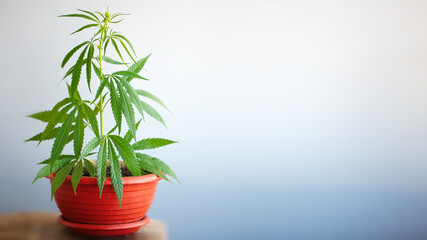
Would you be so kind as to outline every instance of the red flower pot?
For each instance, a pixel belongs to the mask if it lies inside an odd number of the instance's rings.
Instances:
[[[123,177],[123,195],[121,208],[118,199],[114,191],[110,178],[106,178],[101,198],[99,196],[99,189],[96,177],[82,177],[76,191],[76,195],[74,194],[71,183],[71,176],[67,176],[65,181],[54,194],[55,201],[64,219],[70,222],[85,224],[95,224],[102,228],[102,225],[116,225],[122,228],[127,224],[134,222],[141,222],[144,218],[151,205],[155,195],[156,187],[160,178],[153,174],[134,177]],[[47,177],[52,183],[53,174]],[[133,233],[140,228],[133,227]],[[75,228],[68,228],[76,233]]]

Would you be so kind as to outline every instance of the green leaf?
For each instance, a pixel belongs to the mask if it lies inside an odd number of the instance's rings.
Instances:
[[[118,72],[114,72],[113,75],[117,75],[124,76],[131,78],[136,78],[145,80],[149,80],[145,78],[144,78],[136,73],[129,71],[116,71]]]
[[[134,150],[140,150],[153,149],[169,145],[175,143],[176,143],[176,141],[160,138],[148,138],[139,141],[133,144],[132,146]]]
[[[72,57],[75,52],[83,46],[89,43],[89,41],[86,41],[82,43],[73,48],[72,50],[67,53],[63,60],[61,64],[62,69],[63,68],[71,57]]]
[[[56,174],[52,181],[51,186],[51,199],[53,199],[53,196],[57,189],[62,185],[66,178],[69,174],[71,170],[75,163],[75,161],[72,161],[59,170]]]
[[[127,63],[123,63],[115,60],[107,56],[103,56],[102,59],[104,61],[111,64],[120,65],[124,65]]]
[[[94,71],[99,79],[101,79],[101,73],[99,68],[97,67],[99,66],[94,65],[96,64],[92,62],[92,64]]]
[[[59,127],[52,129],[52,131],[42,140],[48,140],[53,139],[57,136],[59,129]],[[42,137],[43,132],[40,133],[26,140],[25,141],[25,142],[34,141],[40,141],[41,139],[41,135]]]
[[[135,139],[136,137],[135,116],[134,110],[129,97],[121,85],[119,81],[116,80],[117,87],[120,95],[121,104],[121,108],[129,128],[131,131]]]
[[[145,160],[149,162],[152,165],[161,172],[168,175],[172,177],[181,184],[180,180],[178,178],[172,169],[165,163],[159,159],[146,155],[146,156]]]
[[[151,99],[156,102],[162,106],[167,110],[169,111],[169,110],[166,106],[159,98],[147,91],[143,90],[135,90],[137,94],[147,98]]]
[[[121,208],[121,206],[123,194],[123,182],[121,170],[120,165],[120,163],[114,150],[114,148],[110,141],[109,143],[109,157],[111,161],[111,181],[117,197],[118,197],[120,205]]]
[[[76,195],[76,189],[82,177],[83,173],[83,162],[81,159],[76,165],[73,170],[72,172],[71,181],[73,190],[75,195]]]
[[[87,46],[81,53],[76,63],[72,74],[71,89],[71,96],[75,96],[74,95],[73,93],[76,91],[80,80],[81,70],[82,69],[84,56],[88,48]]]
[[[141,175],[140,168],[139,170],[138,162],[136,158],[135,153],[131,146],[126,140],[119,136],[115,135],[110,135],[109,137],[112,142],[113,142],[125,164],[131,172],[133,176],[137,176]]]
[[[109,37],[105,40],[104,45],[103,49],[104,47],[104,51],[103,55],[105,55],[107,50],[107,48],[111,38]]]
[[[151,54],[147,56],[146,57],[139,60],[135,63],[129,67],[127,71],[130,71],[135,73],[139,73],[141,71],[149,57],[151,56]],[[124,75],[123,79],[128,82],[132,80],[134,78],[132,78],[125,76]]]
[[[72,160],[74,159],[74,156],[68,155],[64,156],[60,156],[56,162],[52,165],[52,168],[50,163],[51,159],[46,159],[48,160],[42,161],[47,163],[44,167],[40,169],[33,181],[32,183],[33,183],[39,179],[47,176],[55,172],[67,164]]]
[[[158,169],[153,165],[152,164],[150,160],[149,160],[151,157],[145,154],[137,153],[136,152],[136,156],[139,160],[139,164],[142,169],[146,171],[154,174],[170,182],[170,180]]]
[[[159,113],[150,105],[142,101],[140,101],[140,103],[142,106],[142,107],[146,113],[161,123],[166,127],[166,125],[163,119]]]
[[[40,138],[39,144],[44,140],[45,140],[47,136],[49,136],[54,128],[67,113],[68,111],[72,106],[71,104],[66,106],[54,117],[56,118],[53,119],[48,123]]]
[[[106,85],[109,84],[109,76],[108,78],[104,78],[97,90],[94,100],[93,99],[92,103],[96,101],[98,99]]]
[[[98,137],[99,139],[99,131],[98,122],[96,116],[96,115],[92,109],[86,104],[84,104],[84,110],[88,119],[89,123],[93,130],[97,138]]]
[[[127,53],[130,58],[131,58],[133,62],[136,62],[132,56],[132,55],[126,46],[121,39],[118,39],[120,43]]]
[[[75,159],[75,156],[73,155],[60,155],[60,158],[59,156],[58,161],[61,161],[59,160],[67,158],[74,159]],[[51,160],[50,158],[47,159],[41,162],[37,163],[38,165],[43,164],[50,164]]]
[[[107,163],[107,140],[104,138],[101,143],[97,158],[96,166],[97,174],[97,178],[99,189],[99,196],[101,199],[102,192],[104,185],[106,175]]]
[[[64,15],[57,16],[59,17],[74,17],[87,19],[92,21],[97,22],[96,20],[89,16],[82,14],[68,14]]]
[[[130,143],[132,139],[132,134],[130,130],[128,130],[125,135],[124,138],[126,142]],[[136,123],[136,128],[137,130],[142,119],[140,120]]]
[[[58,158],[62,152],[66,143],[67,143],[68,136],[71,130],[71,125],[74,119],[74,116],[77,109],[74,109],[70,114],[69,116],[62,126],[61,126],[57,136],[55,139],[51,152],[51,156],[52,162],[53,164]]]
[[[82,149],[84,136],[84,127],[85,129],[83,118],[83,113],[82,111],[78,111],[77,115],[75,128],[74,133],[74,153],[77,158],[78,158]]]
[[[34,114],[26,116],[32,118],[39,120],[43,122],[48,122],[58,114],[58,112],[48,111],[43,111]]]
[[[92,65],[92,61],[94,53],[94,47],[95,46],[91,45],[88,52],[86,62],[86,75],[88,87],[90,92],[91,92],[90,82],[91,82]]]
[[[97,21],[98,22],[99,22],[99,18],[93,13],[86,10],[80,9],[76,9],[79,11],[90,15],[96,19]]]
[[[142,118],[144,118],[144,109],[140,99],[139,98],[137,94],[131,85],[126,81],[120,78],[120,83],[125,87],[128,94],[129,94],[130,100],[135,106],[140,114],[141,114]]]
[[[87,24],[89,25],[85,25],[72,33],[69,35],[72,35],[81,31],[85,29],[98,26],[98,24]]]
[[[122,35],[118,34],[114,35],[116,36],[123,39],[123,40],[127,42],[130,47],[135,55],[136,56],[137,56],[136,52],[130,41],[125,37]]]
[[[116,51],[116,52],[122,61],[124,64],[125,62],[121,53],[117,45],[117,44],[114,39],[111,38],[111,41]]]
[[[119,130],[119,134],[121,130],[122,118],[121,111],[122,113],[122,107],[120,103],[120,99],[114,86],[112,83],[108,85],[110,90],[110,102],[114,118]]]
[[[96,168],[95,164],[91,161],[85,158],[84,159],[84,166],[85,168],[89,173],[91,177],[94,177],[96,173]]]
[[[80,160],[85,157],[89,155],[100,143],[100,140],[96,137],[95,137],[90,141],[89,141],[83,149],[79,159],[77,160]]]

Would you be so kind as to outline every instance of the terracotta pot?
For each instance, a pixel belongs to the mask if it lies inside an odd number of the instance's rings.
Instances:
[[[86,224],[109,225],[113,224],[121,226],[120,224],[142,221],[150,207],[154,198],[156,187],[160,178],[153,174],[134,177],[123,177],[123,195],[121,208],[112,186],[111,178],[106,178],[101,198],[99,198],[99,189],[96,177],[82,177],[76,191],[76,195],[74,194],[71,183],[71,176],[67,176],[66,180],[54,194],[55,201],[64,219],[71,222]],[[54,175],[50,175],[48,177],[52,183]]]

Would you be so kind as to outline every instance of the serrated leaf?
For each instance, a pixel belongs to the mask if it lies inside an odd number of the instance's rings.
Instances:
[[[130,58],[131,58],[133,62],[136,62],[133,57],[132,55],[126,46],[121,39],[118,39],[120,43],[127,53]]]
[[[127,42],[130,47],[135,55],[136,56],[137,56],[136,52],[130,41],[125,37],[122,35],[118,34],[114,35],[116,36],[123,39],[123,40]]]
[[[68,14],[64,15],[57,16],[59,17],[73,17],[82,18],[96,22],[97,22],[96,20],[89,16],[82,14]]]
[[[52,168],[50,163],[51,159],[47,159],[41,163],[45,162],[47,164],[41,168],[34,179],[32,183],[33,183],[39,179],[47,176],[55,172],[67,164],[72,160],[75,159],[74,156],[67,155],[65,156],[60,156],[56,162],[52,165]]]
[[[75,163],[75,161],[72,161],[60,169],[55,175],[55,176],[52,181],[51,186],[51,201],[53,198],[53,196],[57,189],[62,185],[66,178],[69,174],[71,170]]]
[[[132,134],[130,130],[128,130],[125,135],[124,138],[126,142],[130,143],[132,139]],[[142,119],[140,120],[136,123],[136,128],[137,130]]]
[[[115,135],[110,135],[109,137],[110,139],[114,144],[118,151],[120,156],[124,162],[125,164],[131,172],[133,176],[137,176],[141,175],[137,160],[135,154],[134,149],[133,151],[132,147],[126,140],[119,136]]]
[[[85,129],[83,118],[83,113],[80,109],[77,114],[76,123],[74,133],[74,153],[76,157],[79,157],[80,153],[82,149],[84,136],[84,127]]]
[[[129,78],[136,78],[145,80],[149,80],[145,78],[144,78],[136,73],[129,71],[116,71],[118,72],[114,72],[113,75],[125,76]]]
[[[104,185],[106,175],[107,163],[107,148],[106,139],[104,138],[101,143],[100,146],[99,152],[98,153],[96,165],[97,179],[99,190],[99,196],[101,199],[102,192]]]
[[[84,159],[84,166],[86,170],[87,170],[91,177],[94,177],[96,173],[96,168],[95,164],[91,161],[85,158]]]
[[[94,14],[93,13],[86,10],[81,9],[77,9],[78,11],[83,12],[92,16],[93,17],[99,22],[99,18]]]
[[[180,180],[178,178],[172,169],[165,163],[159,159],[157,158],[151,157],[147,155],[145,156],[148,156],[144,159],[152,164],[150,165],[152,165],[161,172],[172,177],[181,184]]]
[[[113,145],[109,141],[109,148],[108,146],[109,151],[109,155],[111,166],[111,181],[117,197],[118,197],[119,202],[121,207],[122,200],[123,194],[123,182],[121,170],[119,161],[115,152]]]
[[[60,155],[60,158],[59,156],[58,161],[60,161],[62,159],[68,158],[75,159],[75,156],[73,155]],[[48,159],[47,159],[41,162],[37,163],[38,165],[43,164],[50,164],[51,160],[50,158]]]
[[[96,136],[97,137],[99,138],[99,129],[98,122],[96,116],[96,115],[92,109],[86,104],[84,104],[83,107],[90,125]]]
[[[64,58],[61,64],[62,69],[63,68],[71,57],[72,57],[75,52],[83,46],[89,43],[89,41],[86,41],[78,45],[68,52]]]
[[[73,190],[75,195],[76,195],[76,189],[82,177],[83,173],[83,163],[81,159],[75,166],[72,172],[71,181]]]
[[[161,123],[166,127],[166,125],[163,119],[159,113],[150,105],[144,102],[145,101],[140,101],[140,103],[142,106],[142,107],[146,113]]]
[[[134,110],[131,102],[129,97],[126,93],[119,81],[115,80],[120,96],[121,104],[121,109],[122,111],[128,126],[131,131],[134,138],[136,138],[135,116]]]
[[[147,91],[143,90],[135,90],[137,94],[150,99],[156,102],[162,106],[167,110],[169,111],[169,110],[166,106],[159,98]]]
[[[71,125],[73,121],[75,116],[74,116],[77,109],[74,109],[70,114],[67,119],[64,123],[60,128],[56,137],[51,151],[51,155],[52,163],[54,163],[58,158],[62,152],[67,141],[69,134],[71,130]]]
[[[79,159],[77,160],[80,160],[85,157],[89,155],[100,143],[100,140],[96,137],[95,137],[90,141],[89,141],[83,149]]]
[[[62,118],[62,117],[66,115],[68,111],[72,106],[73,105],[67,105],[60,111],[58,115],[56,115],[54,119],[48,123],[40,138],[39,144],[44,140],[45,140],[47,136],[49,136],[54,128],[59,122]],[[67,117],[68,119],[68,116]]]
[[[139,73],[145,65],[146,62],[151,55],[151,54],[147,56],[146,57],[139,60],[135,63],[129,67],[127,71],[130,71],[135,73]],[[124,75],[123,79],[128,82],[132,80],[134,78],[132,78],[125,76]]]
[[[105,78],[104,78],[97,90],[94,100],[93,99],[92,103],[96,101],[98,99],[102,92],[106,85],[107,86],[109,83],[109,77]]]
[[[122,109],[120,101],[120,99],[114,86],[112,83],[108,85],[110,90],[110,102],[114,118],[119,130],[119,134],[121,130],[122,118],[122,114],[121,116]]]
[[[99,79],[101,79],[101,73],[99,68],[97,67],[99,66],[94,65],[96,64],[92,62],[92,64],[94,71]]]
[[[127,63],[123,63],[115,60],[107,56],[103,56],[102,59],[104,61],[111,64],[120,65],[124,65]]]
[[[175,143],[176,143],[176,141],[160,138],[148,138],[139,141],[133,144],[132,146],[134,150],[140,150],[153,149],[169,145]]]
[[[72,76],[71,87],[71,96],[74,96],[74,94],[77,90],[78,85],[80,80],[81,71],[83,64],[83,60],[88,47],[86,47],[81,53],[77,61],[73,70]]]
[[[72,35],[81,31],[85,29],[98,26],[98,24],[88,24],[86,25],[85,25],[82,27],[78,29],[69,35]]]
[[[131,85],[126,81],[120,78],[119,80],[122,85],[123,86],[125,87],[128,94],[129,94],[130,100],[135,106],[140,114],[141,114],[142,118],[144,118],[144,109],[140,99],[139,98],[137,94]]]
[[[111,38],[111,42],[113,45],[116,51],[116,52],[122,61],[124,64],[125,62],[121,53],[117,45],[117,44],[114,39]]]
[[[52,129],[52,131],[42,140],[48,140],[53,139],[57,136],[59,129],[59,127]],[[25,141],[25,142],[34,141],[40,141],[41,139],[41,135],[42,137],[43,132],[40,133],[26,140]]]
[[[139,159],[139,163],[140,167],[141,168],[146,171],[154,174],[170,182],[170,180],[158,169],[153,165],[152,165],[151,161],[150,161],[146,159],[152,158],[146,154],[136,153],[136,157]]]
[[[92,65],[92,61],[94,53],[94,47],[95,46],[91,45],[88,52],[86,62],[86,75],[88,87],[90,92],[91,92],[90,82],[91,82]]]

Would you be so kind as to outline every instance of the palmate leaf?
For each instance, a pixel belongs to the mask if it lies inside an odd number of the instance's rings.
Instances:
[[[88,87],[90,92],[91,92],[90,82],[91,82],[92,65],[92,61],[94,54],[94,47],[92,44],[89,48],[86,61],[86,75]]]
[[[154,174],[170,182],[170,180],[158,169],[153,165],[151,163],[148,159],[152,157],[149,156],[144,154],[138,153],[136,153],[136,156],[139,160],[139,164],[140,168],[146,171]]]
[[[57,136],[59,129],[59,127],[52,129],[52,131],[42,140],[48,140],[53,139]],[[42,137],[43,132],[40,133],[26,140],[25,141],[25,142],[34,141],[40,141],[41,139],[41,135]]]
[[[71,110],[72,105],[71,104],[66,106],[59,112],[59,114],[55,116],[55,118],[48,122],[48,123],[40,138],[39,144],[44,140],[45,140],[47,136],[49,136],[54,128],[59,122],[67,113],[70,108]]]
[[[57,17],[73,17],[82,18],[93,21],[94,22],[98,22],[95,19],[89,16],[82,14],[68,14],[64,15],[61,15]]]
[[[75,115],[77,109],[75,108],[70,114],[66,121],[64,123],[60,128],[54,142],[51,152],[51,156],[52,164],[56,161],[62,152],[67,141],[69,134],[71,130],[71,125],[74,119]]]
[[[121,170],[120,165],[120,163],[118,159],[113,146],[111,142],[108,142],[109,157],[111,162],[111,181],[117,197],[121,206],[123,194],[123,182]]]
[[[84,159],[84,166],[92,178],[93,177],[94,177],[96,173],[96,168],[95,164],[91,161],[85,158]]]
[[[72,161],[60,169],[55,175],[55,176],[52,181],[51,186],[51,200],[53,200],[53,196],[57,189],[62,185],[66,178],[69,174],[71,170],[75,163],[75,161]]]
[[[149,80],[139,75],[138,74],[131,71],[116,71],[118,72],[114,72],[113,75],[125,76],[131,78],[136,78],[145,80]]]
[[[85,129],[83,118],[84,116],[83,111],[79,110],[77,114],[76,123],[74,133],[74,155],[78,158],[82,149],[84,136],[84,127]]]
[[[93,139],[89,141],[83,149],[81,153],[80,158],[77,160],[81,160],[83,158],[88,156],[94,149],[100,145],[100,139],[99,139],[96,137],[93,138]]]
[[[170,140],[161,138],[148,138],[139,141],[133,144],[132,146],[134,150],[140,150],[153,149],[169,145],[178,142]]]
[[[178,178],[173,170],[165,163],[159,159],[157,158],[155,158],[145,154],[143,154],[139,156],[143,156],[144,160],[145,161],[149,163],[153,166],[158,170],[163,173],[172,177],[181,184],[180,180]]]
[[[110,102],[114,118],[115,118],[115,121],[118,127],[119,133],[121,132],[122,116],[121,111],[122,113],[122,107],[120,101],[120,99],[114,86],[112,83],[108,85],[110,92]]]
[[[136,137],[135,116],[134,110],[130,99],[126,92],[121,85],[119,81],[115,80],[120,96],[121,104],[121,109],[126,120],[128,126],[131,131],[135,139]]]
[[[61,65],[62,69],[65,66],[68,61],[78,49],[82,48],[81,47],[90,43],[89,41],[86,41],[82,43],[73,48],[72,50],[67,53],[62,62]]]
[[[103,138],[100,144],[100,148],[98,153],[96,165],[97,179],[99,190],[99,196],[101,199],[102,191],[104,186],[106,174],[107,164],[107,139]]]
[[[115,135],[110,135],[109,137],[112,142],[113,142],[119,153],[119,154],[128,168],[132,174],[133,176],[137,176],[141,175],[140,168],[139,170],[138,162],[136,158],[135,153],[132,147],[126,140],[119,136]]]
[[[146,113],[161,123],[166,127],[167,127],[163,119],[159,113],[150,105],[142,101],[140,101],[140,103],[142,106],[142,107]]]
[[[75,166],[72,172],[71,181],[73,190],[75,195],[76,195],[76,189],[82,177],[83,173],[83,162],[81,159]]]
[[[98,24],[88,24],[86,25],[85,25],[82,27],[78,29],[69,35],[72,35],[81,31],[85,29],[98,26]]]
[[[135,106],[142,117],[144,120],[144,110],[140,100],[137,94],[131,85],[126,81],[120,78],[119,80],[121,87],[125,87],[127,93],[129,94],[130,100]]]
[[[71,87],[71,96],[74,96],[74,94],[77,90],[77,87],[79,83],[80,79],[81,71],[83,64],[84,57],[88,47],[85,47],[83,51],[81,53],[77,61],[73,70],[72,76]]]
[[[102,59],[104,61],[111,64],[120,65],[124,65],[127,63],[123,63],[113,59],[107,56],[103,56]]]
[[[132,71],[130,72],[138,73],[142,70],[145,65],[146,62],[151,55],[151,54],[147,56],[146,57],[139,60],[135,63],[129,67],[127,71]],[[125,76],[124,75],[123,79],[128,82],[132,80],[133,78]]]
[[[76,158],[75,157],[71,155],[67,155],[63,156],[60,156],[56,162],[52,165],[52,168],[50,163],[51,159],[46,159],[48,160],[42,161],[47,163],[44,167],[40,169],[33,181],[32,183],[33,183],[39,179],[47,176],[55,172],[67,164],[72,160]]]
[[[98,122],[96,117],[96,113],[86,104],[83,104],[83,110],[86,115],[90,125],[96,136],[97,137],[99,138],[99,127]]]
[[[170,112],[170,111],[166,106],[159,98],[147,91],[143,90],[135,90],[137,94],[150,99],[156,102],[162,106],[167,110]]]

